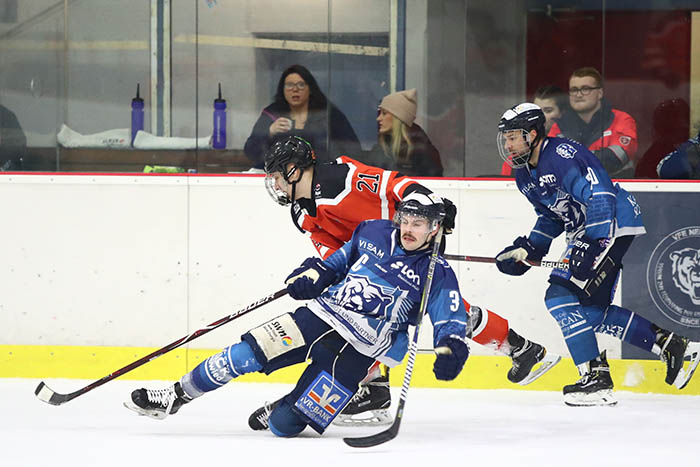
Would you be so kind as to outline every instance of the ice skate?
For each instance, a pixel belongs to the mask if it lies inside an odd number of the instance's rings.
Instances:
[[[389,413],[388,409],[391,403],[391,399],[388,376],[381,376],[365,384],[361,385],[356,393],[342,412],[336,418],[333,422],[336,425],[383,425],[391,423],[393,420]]]
[[[523,385],[529,384],[540,377],[549,370],[561,360],[561,356],[548,353],[544,347],[534,342],[526,341],[525,346],[512,354],[512,367],[509,371],[507,377],[509,381]],[[539,362],[540,364],[537,368],[533,369]]]
[[[581,377],[576,383],[563,387],[564,401],[566,405],[573,406],[611,406],[617,404],[617,401],[613,395],[613,382],[610,375],[610,370],[606,358],[606,351],[603,351],[600,356],[593,360],[579,365],[579,370]]]
[[[688,366],[680,370],[674,381],[673,385],[679,389],[683,389],[688,384],[700,362],[700,342],[689,342],[685,351],[684,360],[689,360],[690,362]]]
[[[168,415],[177,413],[181,406],[193,399],[185,394],[179,382],[167,388],[155,390],[147,389],[143,388],[134,390],[131,394],[131,400],[124,403],[125,407],[141,415],[161,420],[167,418]]]
[[[660,354],[660,359],[666,364],[667,368],[665,382],[670,385],[675,385],[675,381],[683,368],[686,349],[688,345],[688,339],[682,337],[672,332],[659,329],[657,336],[657,343],[661,349]]]
[[[272,411],[278,406],[282,399],[280,399],[272,403],[267,402],[261,407],[253,412],[250,416],[248,420],[249,427],[255,431],[269,430],[269,417]]]

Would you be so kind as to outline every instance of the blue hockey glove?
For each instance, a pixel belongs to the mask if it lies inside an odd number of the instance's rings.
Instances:
[[[456,205],[446,198],[442,198],[445,209],[446,214],[444,218],[442,223],[445,235],[451,234],[456,224],[456,220],[457,210]]]
[[[582,280],[587,280],[595,277],[595,271],[593,267],[595,260],[604,250],[608,240],[606,239],[595,240],[584,236],[574,242],[569,261],[571,274],[577,279]]]
[[[469,348],[466,342],[457,336],[452,335],[441,339],[435,349],[437,355],[433,369],[435,375],[438,380],[450,381],[456,378],[461,371],[469,355]]]
[[[507,247],[498,254],[496,258],[496,264],[498,269],[503,273],[516,276],[522,275],[530,269],[530,266],[522,262],[526,259],[536,261],[541,260],[546,253],[532,244],[527,237],[521,236],[516,239],[511,246]]]
[[[333,283],[336,278],[336,273],[325,265],[321,259],[314,257],[310,257],[305,260],[300,267],[296,268],[285,280],[289,294],[293,298],[299,300],[312,299],[321,295],[326,288]]]

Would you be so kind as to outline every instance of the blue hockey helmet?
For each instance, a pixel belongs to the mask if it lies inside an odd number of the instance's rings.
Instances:
[[[501,118],[498,125],[497,143],[500,156],[513,168],[519,168],[525,166],[530,159],[532,150],[546,135],[545,126],[546,118],[541,108],[535,104],[527,102],[508,109]],[[533,139],[530,134],[533,129],[537,133]],[[520,148],[514,150],[514,146]]]

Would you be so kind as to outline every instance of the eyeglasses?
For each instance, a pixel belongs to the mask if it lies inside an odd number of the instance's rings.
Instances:
[[[600,86],[594,87],[587,86],[583,86],[579,88],[575,87],[571,88],[569,88],[568,92],[570,96],[574,96],[579,93],[584,96],[589,95],[593,90],[602,88]]]
[[[306,89],[307,85],[305,82],[302,81],[295,83],[285,83],[283,87],[287,90],[292,90],[296,88],[298,90],[302,90]]]

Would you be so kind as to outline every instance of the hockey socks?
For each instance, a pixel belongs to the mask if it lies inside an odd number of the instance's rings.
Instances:
[[[234,378],[243,374],[259,371],[262,367],[255,357],[249,344],[244,341],[226,348],[220,352],[208,358],[189,373],[182,377],[181,382],[184,391],[192,398],[198,397],[205,393],[219,388]]]

